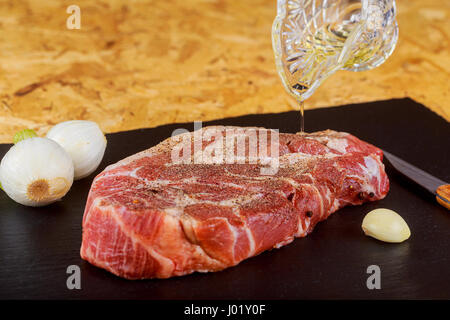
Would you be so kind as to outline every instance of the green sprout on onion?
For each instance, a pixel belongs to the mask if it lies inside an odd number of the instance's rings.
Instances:
[[[13,140],[14,144],[16,144],[21,141],[29,138],[36,137],[37,137],[37,135],[35,131],[31,129],[24,129],[24,130],[17,132],[14,136]]]

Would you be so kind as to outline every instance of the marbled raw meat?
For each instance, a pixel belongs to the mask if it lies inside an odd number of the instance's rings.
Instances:
[[[147,150],[131,156],[108,167],[96,177],[92,184],[84,213],[81,257],[95,265],[127,279],[164,278],[198,272],[218,271],[237,264],[243,260],[273,248],[278,248],[310,233],[316,224],[337,210],[347,205],[356,205],[385,198],[389,188],[389,182],[384,170],[381,150],[346,133],[328,130],[309,134],[279,134],[277,143],[279,164],[278,171],[273,175],[261,174],[262,163],[249,163],[249,152],[243,156],[247,163],[191,163],[198,155],[193,147],[190,156],[191,164],[177,164],[171,161],[171,152],[181,137],[193,141],[194,133],[186,133],[170,138]],[[208,130],[219,136],[244,135],[250,134],[252,128],[224,127],[205,127],[196,133],[204,133]],[[217,137],[201,144],[200,150],[204,151]],[[259,132],[264,132],[270,138],[274,131],[258,127]]]

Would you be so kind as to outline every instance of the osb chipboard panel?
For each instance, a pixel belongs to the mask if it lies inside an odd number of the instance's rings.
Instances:
[[[275,70],[270,35],[272,22],[276,12],[276,0],[192,0],[134,1],[118,0],[86,1],[0,0],[0,142],[10,142],[15,131],[25,128],[33,128],[43,135],[52,124],[71,119],[88,119],[97,121],[105,132],[112,132],[176,122],[211,119],[253,113],[281,112],[297,108],[295,103],[284,90]],[[419,1],[401,0],[397,2],[400,36],[397,47],[390,59],[378,69],[357,73],[340,71],[327,80],[306,103],[306,109],[393,98],[409,97],[425,105],[446,119],[450,120],[450,53],[450,0]],[[81,30],[66,29],[66,8],[75,2],[81,9]]]

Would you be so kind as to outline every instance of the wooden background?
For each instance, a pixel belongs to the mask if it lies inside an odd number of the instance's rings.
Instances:
[[[106,133],[176,122],[213,119],[250,113],[278,112],[296,109],[296,104],[284,91],[275,69],[270,36],[272,22],[276,13],[276,0],[192,0],[134,1],[121,0],[75,1],[0,0],[0,142],[11,142],[14,132],[24,128],[33,128],[43,135],[53,124],[70,119],[88,119],[97,121]],[[307,109],[394,98],[409,97],[425,105],[448,121],[450,117],[450,0],[398,0],[397,4],[400,35],[397,47],[390,59],[378,69],[357,73],[340,71],[327,80],[306,103]],[[66,7],[75,3],[81,7],[81,30],[67,30],[66,25]]]

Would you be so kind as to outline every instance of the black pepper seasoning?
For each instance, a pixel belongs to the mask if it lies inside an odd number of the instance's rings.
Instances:
[[[365,198],[364,193],[362,192],[360,192],[358,193],[358,197],[360,200],[364,200]]]
[[[294,193],[292,193],[288,195],[287,199],[290,201],[294,200],[293,199]]]
[[[372,192],[370,192],[369,195],[369,197],[374,197],[374,193]]]
[[[307,211],[306,214],[307,217],[312,217],[313,216],[313,212],[311,211]]]

